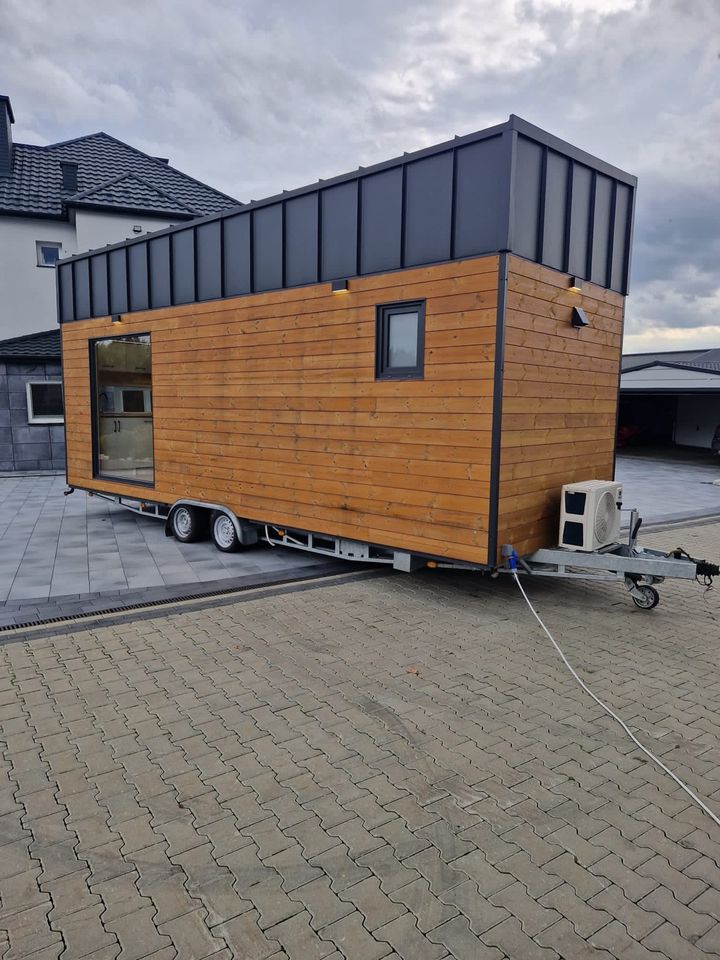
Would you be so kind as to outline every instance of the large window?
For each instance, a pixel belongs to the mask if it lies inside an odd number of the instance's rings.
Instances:
[[[151,365],[150,335],[136,335],[94,341],[92,363],[95,442],[95,471],[97,476],[150,484],[154,480]]]
[[[381,379],[418,379],[424,376],[424,335],[425,301],[414,301],[402,303],[382,305],[377,308],[376,365],[376,378]]]
[[[28,423],[37,424],[62,423],[64,418],[63,411],[62,384],[57,381],[38,381],[26,383],[27,404],[28,412]]]

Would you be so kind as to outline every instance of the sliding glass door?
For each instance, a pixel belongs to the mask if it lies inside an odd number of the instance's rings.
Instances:
[[[150,335],[132,335],[94,341],[92,362],[95,442],[95,471],[97,476],[150,484],[154,481],[151,366]]]

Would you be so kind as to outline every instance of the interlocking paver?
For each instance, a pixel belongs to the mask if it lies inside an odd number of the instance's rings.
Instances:
[[[299,887],[291,894],[292,898],[297,901],[297,909],[301,910],[304,905],[310,916],[310,925],[317,931],[353,912],[354,908],[352,903],[347,903],[342,900],[332,891],[330,877],[323,876]]]
[[[320,936],[335,945],[346,960],[380,960],[391,953],[391,948],[387,943],[379,942],[367,931],[362,922],[362,916],[357,911],[324,927],[320,932]]]
[[[433,929],[428,934],[428,939],[446,948],[458,960],[503,960],[504,954],[494,947],[488,946],[480,941],[471,930],[465,917],[458,916]]]
[[[623,960],[679,960],[720,954],[720,841],[711,822],[604,717],[571,682],[529,617],[512,584],[444,574],[435,578],[376,578],[195,609],[153,613],[151,618],[80,625],[0,646],[0,713],[7,750],[0,754],[0,929],[0,955],[38,960],[83,954],[88,960],[188,956],[284,958],[305,954],[324,958],[423,957],[617,957]],[[539,602],[581,673],[663,752],[713,806],[720,795],[719,707],[715,678],[715,623],[687,584],[665,584],[666,603],[650,616],[633,613],[611,587],[543,582]],[[697,553],[713,554],[718,525],[683,530],[681,539]],[[668,550],[681,532],[651,535]],[[632,617],[633,643],[627,644],[628,616]]]
[[[411,914],[407,913],[402,916],[386,924],[375,931],[375,937],[379,940],[388,942],[403,960],[440,960],[447,952],[444,947],[430,942],[418,929],[414,919]]]

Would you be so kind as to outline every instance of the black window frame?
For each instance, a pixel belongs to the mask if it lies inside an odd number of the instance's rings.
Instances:
[[[426,299],[379,304],[376,309],[376,380],[411,380],[424,379],[425,316],[426,308]],[[417,362],[414,366],[404,367],[390,367],[389,362],[389,341],[390,317],[395,314],[416,313],[418,317],[417,340]]]

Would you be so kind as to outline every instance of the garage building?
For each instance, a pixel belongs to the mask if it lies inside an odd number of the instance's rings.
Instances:
[[[720,349],[695,350],[633,354],[623,356],[619,416],[619,441],[621,446],[670,446],[691,447],[710,450],[716,429],[720,423]]]

